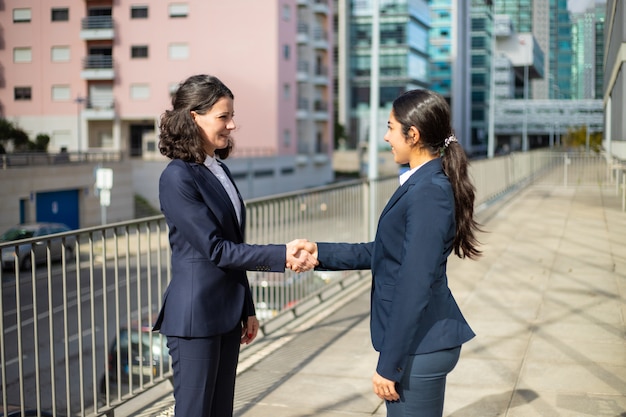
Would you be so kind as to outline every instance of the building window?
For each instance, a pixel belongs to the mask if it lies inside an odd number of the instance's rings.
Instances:
[[[30,101],[32,97],[31,94],[31,87],[15,87],[14,90],[14,100],[19,101]]]
[[[13,22],[16,23],[27,23],[31,22],[31,9],[29,8],[16,8],[18,9],[13,9]]]
[[[180,83],[170,83],[168,89],[170,97],[171,97],[177,92],[180,85]]]
[[[55,22],[56,21],[69,21],[69,9],[67,8],[52,8],[51,11],[51,21]]]
[[[68,46],[53,46],[51,49],[51,61],[54,62],[69,62],[70,60],[70,47]]]
[[[291,10],[290,5],[286,4],[282,6],[282,17],[284,21],[290,21],[291,17]]]
[[[169,16],[172,18],[185,18],[187,17],[189,12],[189,8],[188,4],[184,3],[171,3],[168,8],[169,12]]]
[[[69,101],[72,99],[71,95],[70,86],[68,85],[53,85],[52,88],[52,101]]]
[[[13,49],[13,59],[14,63],[30,63],[32,60],[32,51],[30,47],[18,47]]]
[[[189,58],[189,47],[187,44],[177,43],[175,44],[170,44],[168,48],[169,58],[172,60],[184,60]]]
[[[131,6],[131,19],[147,19],[148,17],[148,6]]]
[[[148,56],[148,46],[144,45],[140,45],[142,46],[132,46],[131,49],[131,58],[147,58]]]
[[[285,60],[288,60],[290,57],[290,46],[288,45],[284,45],[283,50],[283,56]]]
[[[130,87],[130,93],[131,99],[138,100],[142,100],[149,99],[150,97],[150,88],[148,84],[141,84],[137,83],[139,84],[132,84]]]
[[[289,83],[285,83],[283,87],[283,95],[286,100],[290,99],[291,95],[291,86]]]
[[[283,132],[283,143],[284,147],[289,148],[291,145],[292,140],[291,137],[291,132],[289,129],[285,129]]]

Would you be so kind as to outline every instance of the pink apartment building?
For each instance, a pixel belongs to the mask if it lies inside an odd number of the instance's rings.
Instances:
[[[156,185],[145,187],[145,178],[157,178],[166,161],[159,155],[157,143],[159,115],[170,105],[170,95],[180,81],[193,74],[206,73],[218,76],[235,94],[236,149],[229,166],[236,176],[244,197],[248,198],[328,183],[333,180],[331,157],[333,145],[332,66],[332,10],[328,0],[197,0],[167,2],[116,0],[5,0],[0,15],[2,46],[0,50],[0,115],[26,131],[32,139],[41,132],[51,136],[49,152],[119,152],[132,163],[137,192],[156,203]]]

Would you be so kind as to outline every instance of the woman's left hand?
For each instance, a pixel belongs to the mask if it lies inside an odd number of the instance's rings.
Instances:
[[[241,344],[248,344],[252,342],[256,338],[259,328],[259,322],[256,316],[249,316],[246,323],[243,324],[242,331]]]
[[[373,388],[374,393],[380,398],[389,401],[396,401],[400,399],[399,395],[396,390],[395,385],[395,381],[387,379],[375,372],[372,378]]]

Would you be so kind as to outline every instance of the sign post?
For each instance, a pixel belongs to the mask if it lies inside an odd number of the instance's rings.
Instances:
[[[105,225],[107,221],[106,216],[106,209],[110,204],[111,198],[110,198],[113,181],[113,170],[109,168],[98,168],[96,171],[96,186],[100,198],[101,214],[101,224]]]

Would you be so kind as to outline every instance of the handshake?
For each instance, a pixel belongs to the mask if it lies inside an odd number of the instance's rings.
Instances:
[[[306,239],[296,239],[286,244],[286,268],[298,273],[309,271],[319,264],[317,257],[317,245],[315,242],[311,242]]]

